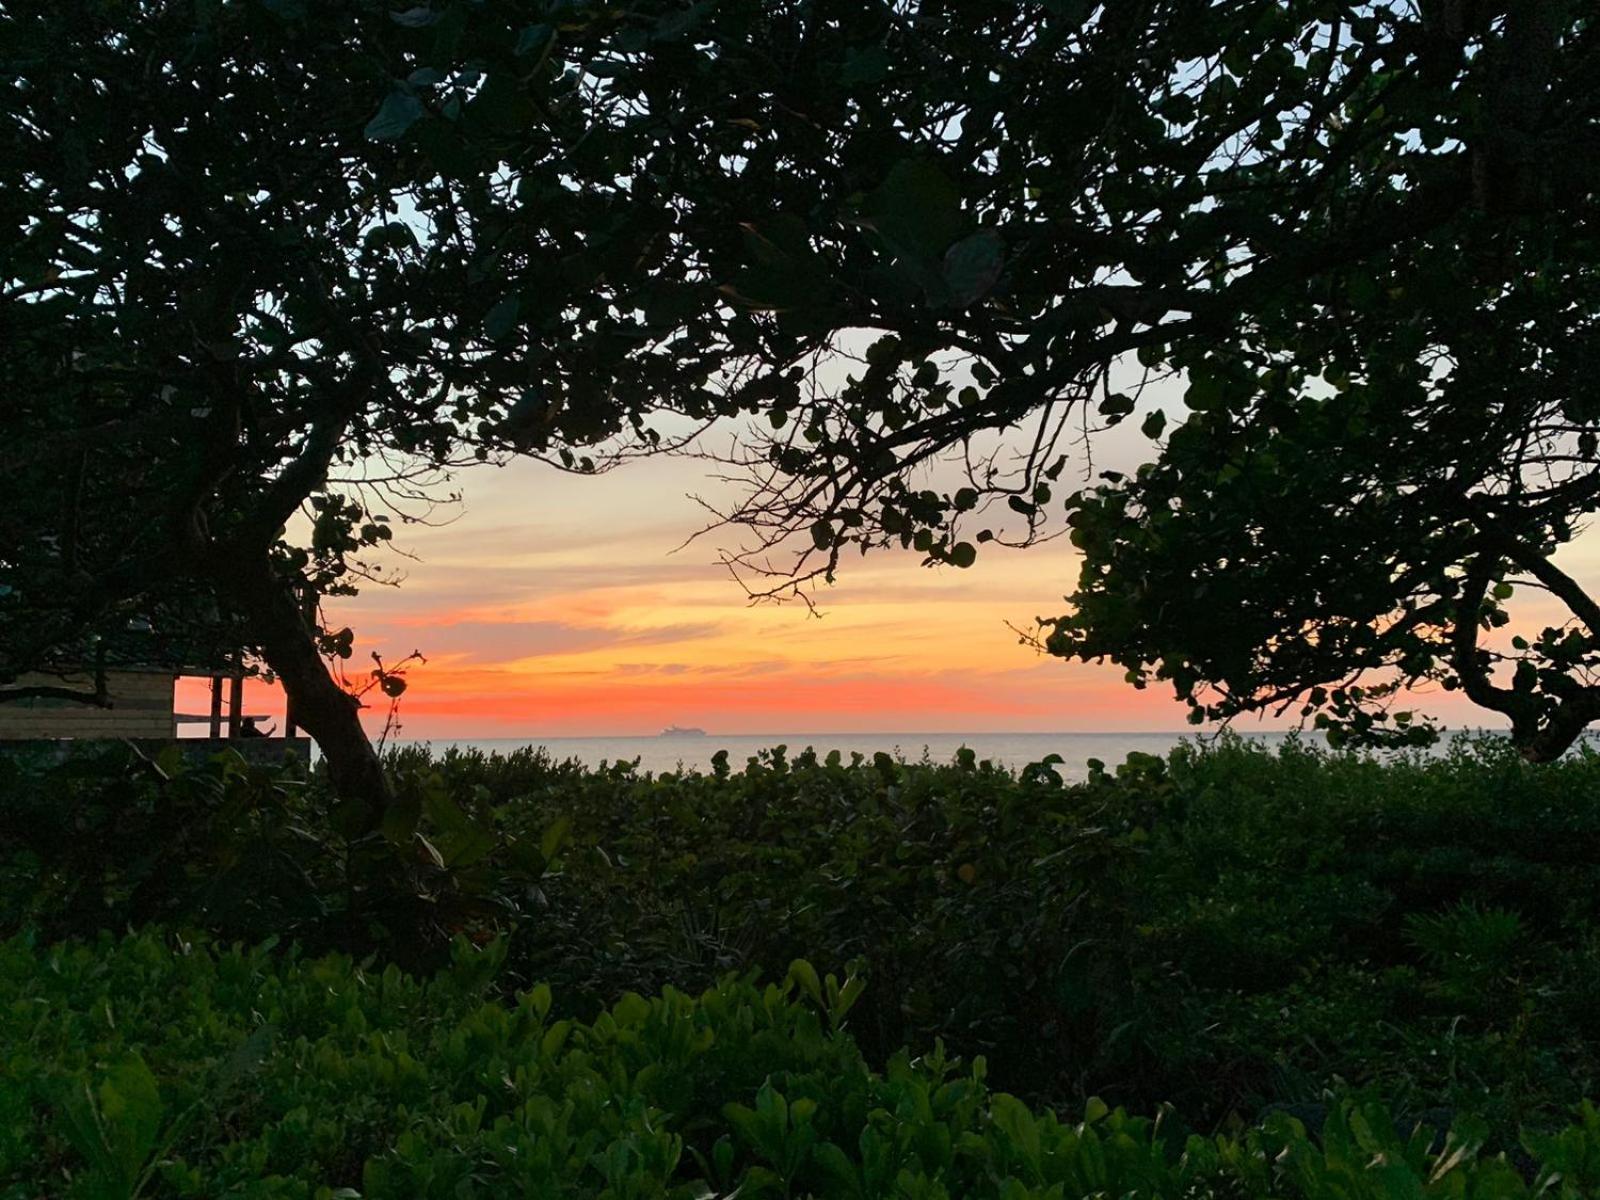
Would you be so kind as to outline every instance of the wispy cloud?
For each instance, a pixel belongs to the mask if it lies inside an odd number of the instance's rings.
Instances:
[[[417,555],[401,588],[376,588],[337,605],[333,615],[354,627],[362,646],[396,657],[414,648],[429,656],[402,703],[406,734],[421,737],[526,736],[653,732],[670,723],[694,724],[719,732],[1178,728],[1185,714],[1166,689],[1131,690],[1116,667],[1061,663],[1021,646],[1007,624],[1059,612],[1076,574],[1076,554],[1063,540],[1024,552],[986,551],[972,570],[924,569],[913,554],[887,553],[845,563],[837,586],[818,595],[820,619],[801,606],[752,605],[715,562],[715,539],[672,553],[706,516],[685,494],[705,488],[694,463],[650,462],[599,479],[575,480],[527,464],[464,476],[467,511],[446,528],[400,530],[403,548]],[[1600,553],[1585,547],[1581,565],[1591,570]],[[252,706],[267,712],[268,693],[253,692]]]
[[[616,649],[646,645],[687,643],[715,635],[718,627],[713,622],[683,623],[651,628],[632,629],[551,621],[509,621],[455,620],[427,624],[415,621],[397,623],[394,634],[402,639],[410,635],[427,656],[449,657],[453,663],[500,663],[577,654],[600,649]],[[388,632],[380,625],[367,636]]]

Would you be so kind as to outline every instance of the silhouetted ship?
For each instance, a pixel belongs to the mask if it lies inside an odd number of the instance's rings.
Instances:
[[[695,727],[681,727],[673,725],[663,730],[659,736],[664,737],[702,737],[706,736],[705,730]]]

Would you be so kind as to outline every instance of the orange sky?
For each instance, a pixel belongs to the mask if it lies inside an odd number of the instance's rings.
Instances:
[[[465,511],[448,527],[406,531],[403,546],[418,556],[400,589],[372,589],[335,610],[370,644],[395,657],[416,648],[427,656],[402,707],[406,737],[444,737],[653,733],[674,722],[721,732],[945,731],[1173,728],[1183,717],[1170,703],[1151,703],[1120,685],[1119,673],[1043,660],[1005,626],[1056,611],[1073,573],[1071,549],[1063,540],[1025,552],[993,551],[970,570],[922,568],[915,554],[886,554],[849,561],[837,585],[818,596],[818,617],[798,604],[752,605],[717,562],[717,539],[675,550],[705,519],[687,493],[706,489],[698,464],[651,460],[594,480],[569,477],[531,463],[465,474]]]
[[[820,617],[797,604],[752,606],[717,562],[717,536],[673,552],[706,518],[687,494],[708,490],[701,463],[648,459],[599,478],[576,478],[532,462],[464,471],[456,481],[465,498],[449,525],[397,527],[396,545],[416,559],[388,558],[408,576],[399,588],[369,587],[360,597],[334,602],[330,615],[358,632],[357,671],[372,648],[392,660],[418,649],[429,661],[414,670],[401,710],[404,739],[652,734],[672,723],[723,733],[924,732],[1172,730],[1184,727],[1184,710],[1163,693],[1127,688],[1118,669],[1041,658],[1006,627],[1058,612],[1075,574],[1075,553],[1064,539],[1024,551],[987,549],[972,569],[922,568],[915,554],[887,553],[846,560],[838,584],[818,595]],[[1453,697],[1434,695],[1419,705],[1454,724],[1492,724]],[[1600,558],[1590,539],[1563,556],[1568,569],[1590,578]],[[281,699],[252,683],[248,709],[281,719]],[[202,711],[204,684],[184,684],[179,708]],[[1115,440],[1097,455],[1103,468],[1120,450]]]

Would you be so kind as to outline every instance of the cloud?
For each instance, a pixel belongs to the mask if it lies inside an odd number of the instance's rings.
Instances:
[[[416,671],[402,707],[408,736],[454,736],[652,733],[673,722],[726,731],[1131,727],[1141,712],[1156,727],[1177,727],[1183,715],[1166,699],[1125,689],[1118,671],[1039,662],[1003,624],[1057,610],[1074,558],[1065,542],[1024,553],[985,551],[972,571],[925,570],[914,553],[884,553],[851,562],[836,586],[817,593],[824,619],[812,619],[803,606],[754,605],[716,562],[715,546],[739,539],[729,530],[673,553],[708,517],[685,493],[707,491],[703,463],[662,460],[579,482],[529,464],[468,476],[465,512],[448,528],[407,530],[401,548],[416,555],[401,589],[372,589],[338,607],[338,619],[387,655],[417,648],[431,660]]]
[[[378,625],[363,631],[368,641],[412,641],[425,657],[447,659],[453,667],[512,662],[627,647],[688,643],[716,635],[719,627],[713,622],[683,623],[647,628],[615,628],[547,620],[519,621],[449,620],[429,622],[406,622],[393,632]]]

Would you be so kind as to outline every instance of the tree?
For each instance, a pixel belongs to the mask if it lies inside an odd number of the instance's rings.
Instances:
[[[349,634],[307,620],[305,603],[373,577],[363,557],[436,496],[440,471],[527,453],[580,473],[661,442],[645,419],[662,408],[707,416],[720,339],[684,333],[686,316],[720,303],[714,282],[697,276],[668,195],[680,173],[678,115],[718,85],[690,51],[695,5],[423,4],[401,10],[370,0],[145,0],[137,4],[30,0],[0,7],[0,39],[10,81],[0,142],[0,386],[4,386],[6,514],[0,520],[0,681],[137,624],[207,609],[217,630],[235,631],[283,683],[299,721],[324,750],[336,787],[376,821],[386,785],[351,698],[333,679],[320,651],[349,654]],[[659,95],[617,81],[616,54],[643,65]],[[697,131],[697,157],[744,134]]]
[[[0,252],[0,376],[9,400],[2,471],[11,497],[0,548],[1,683],[51,658],[183,612],[245,642],[283,682],[300,721],[325,751],[337,787],[374,817],[385,799],[382,773],[352,706],[318,652],[348,653],[350,634],[307,621],[305,603],[372,578],[364,557],[437,493],[440,471],[523,452],[581,472],[661,445],[649,416],[668,411],[696,421],[762,411],[779,421],[800,387],[791,365],[881,304],[916,322],[923,292],[896,273],[880,281],[875,247],[855,246],[860,294],[800,319],[769,312],[785,294],[821,297],[795,236],[811,210],[824,217],[898,145],[908,112],[989,69],[985,58],[923,74],[910,10],[706,3],[440,2],[395,9],[372,0],[148,0],[134,5],[28,0],[0,9],[11,86],[0,144],[0,214],[12,235]],[[921,262],[951,219],[937,171],[910,163],[875,193],[880,225]],[[997,259],[986,234],[969,246],[955,286],[975,300]],[[1028,24],[1009,22],[976,49],[1007,53]],[[891,71],[910,73],[890,106],[870,107]],[[928,226],[914,213],[936,191]]]
[[[1534,4],[1478,13],[1461,34],[1478,49],[1447,76],[1422,56],[1378,82],[1388,98],[1447,83],[1426,108],[1403,108],[1405,129],[1386,149],[1352,159],[1341,199],[1348,205],[1400,180],[1419,192],[1450,170],[1463,173],[1458,207],[1440,227],[1328,272],[1291,305],[1259,313],[1224,346],[1180,349],[1171,361],[1187,370],[1190,415],[1148,469],[1089,491],[1070,519],[1085,560],[1069,614],[1046,624],[1045,644],[1054,654],[1117,661],[1139,687],[1154,678],[1170,683],[1197,721],[1264,709],[1300,712],[1340,739],[1389,744],[1431,740],[1433,731],[1403,704],[1404,690],[1435,683],[1507,718],[1515,743],[1535,762],[1559,756],[1600,713],[1600,604],[1550,557],[1596,508],[1600,289],[1593,164],[1565,157],[1597,142],[1597,28],[1576,6]],[[1491,634],[1511,621],[1506,603],[1517,588],[1541,589],[1569,615],[1533,637]]]
[[[886,28],[871,109],[851,107],[837,75],[827,83],[830,160],[839,180],[819,207],[798,194],[755,232],[733,291],[783,331],[820,321],[865,331],[827,341],[849,376],[830,388],[814,370],[770,405],[774,432],[730,457],[754,482],[749,501],[727,515],[762,532],[734,562],[759,594],[782,594],[834,573],[845,549],[902,544],[938,563],[970,566],[985,540],[1034,538],[1061,485],[1064,437],[1127,419],[1148,382],[1181,379],[1190,416],[1164,440],[1166,412],[1144,416],[1158,458],[1130,479],[1116,473],[1064,499],[1083,570],[1068,615],[1044,622],[1039,642],[1055,655],[1119,662],[1136,686],[1165,681],[1200,721],[1265,708],[1296,709],[1343,736],[1404,743],[1429,736],[1425,723],[1390,709],[1400,687],[1435,681],[1511,718],[1513,738],[1535,760],[1559,754],[1599,712],[1600,606],[1548,557],[1595,510],[1600,404],[1595,398],[1600,29],[1585,5],[1536,0],[1520,3],[1051,4],[1038,11],[929,8]],[[1566,604],[1573,621],[1502,645],[1482,637],[1504,623],[1514,575]],[[783,90],[831,59],[817,45],[751,116],[781,128]],[[984,435],[1022,429],[1015,458],[974,453]],[[968,476],[950,488],[923,468],[954,452]],[[861,62],[841,45],[830,61]]]
[[[1514,741],[1536,762],[1558,756],[1599,714],[1600,604],[1549,556],[1578,531],[1600,494],[1600,402],[1592,383],[1600,337],[1594,230],[1588,214],[1552,212],[1535,218],[1496,221],[1477,235],[1476,255],[1457,241],[1415,247],[1328,282],[1371,295],[1333,322],[1309,306],[1222,355],[1194,362],[1188,396],[1196,411],[1169,436],[1158,460],[1135,475],[1087,491],[1070,520],[1084,559],[1071,614],[1047,623],[1046,644],[1054,654],[1116,660],[1139,687],[1156,678],[1171,683],[1197,722],[1267,708],[1313,717],[1336,737],[1391,744],[1430,740],[1433,732],[1402,704],[1404,690],[1435,683],[1509,719]],[[1540,589],[1569,615],[1532,638],[1510,634],[1508,600],[1522,588]]]
[[[1582,395],[1593,245],[1595,28],[1581,7],[1556,0],[1342,3],[1308,0],[888,4],[445,2],[392,10],[367,0],[148,1],[134,9],[77,3],[7,5],[0,26],[15,79],[0,148],[0,212],[17,235],[4,247],[1,370],[10,396],[6,480],[23,498],[0,552],[0,619],[51,613],[49,637],[7,635],[6,647],[43,645],[196,592],[245,622],[347,791],[381,805],[382,773],[295,600],[360,579],[362,555],[393,533],[382,481],[426,498],[418,473],[526,452],[578,471],[661,445],[651,415],[669,411],[699,422],[758,413],[771,432],[730,455],[756,486],[732,517],[760,531],[741,566],[767,591],[832,574],[846,549],[900,544],[964,567],[987,539],[1033,539],[1058,496],[1074,429],[1134,413],[1142,380],[1185,372],[1195,418],[1170,438],[1162,461],[1220,461],[1217,446],[1248,447],[1257,471],[1273,460],[1280,410],[1333,413],[1301,459],[1329,469],[1318,519],[1346,520],[1344,484],[1483,506],[1528,561],[1568,533],[1589,497],[1581,483],[1514,493],[1483,467],[1522,419],[1550,465],[1588,453]],[[1316,693],[1311,670],[1262,681],[1161,630],[1155,609],[1193,594],[1152,594],[1119,625],[1161,515],[1142,511],[1137,481],[1113,480],[1070,501],[1089,559],[1077,613],[1051,630],[1054,650],[1150,666],[1214,713]],[[1344,544],[1441,578],[1464,613],[1506,573],[1440,518],[1369,542],[1342,525]],[[1351,603],[1325,587],[1295,592],[1283,619],[1382,624],[1422,594]],[[1330,464],[1359,405],[1383,409],[1369,472]],[[1521,365],[1538,378],[1543,407],[1476,411]],[[1243,589],[1261,538],[1247,527],[1207,569]],[[1476,303],[1527,323],[1485,347],[1466,335]],[[1549,697],[1584,666],[1548,655],[1532,691]],[[1252,617],[1253,661],[1279,663],[1280,628]],[[1476,647],[1462,661],[1478,696],[1497,686]],[[968,478],[947,488],[924,468],[963,454]],[[1113,545],[1124,596],[1094,602]],[[1403,465],[1420,449],[1446,465],[1419,486]],[[1022,445],[1015,458],[979,449],[996,430]],[[311,535],[285,530],[309,501]]]

